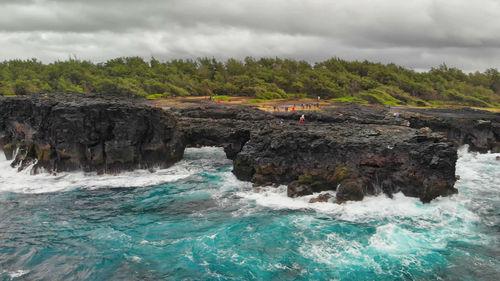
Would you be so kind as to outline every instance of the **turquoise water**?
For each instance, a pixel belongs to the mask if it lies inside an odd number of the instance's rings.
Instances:
[[[152,173],[140,171],[112,176],[85,175],[81,173],[69,173],[56,176],[44,175],[33,176],[8,168],[8,162],[0,158],[0,280],[326,280],[330,279],[347,280],[494,280],[500,276],[500,162],[495,160],[495,154],[476,155],[461,151],[457,171],[461,178],[457,183],[459,195],[438,199],[426,205],[398,193],[393,200],[383,196],[369,197],[361,202],[351,202],[341,205],[329,203],[308,204],[309,197],[295,199],[287,198],[285,187],[253,189],[250,184],[238,181],[231,173],[231,163],[219,148],[187,149],[186,159],[169,169]]]

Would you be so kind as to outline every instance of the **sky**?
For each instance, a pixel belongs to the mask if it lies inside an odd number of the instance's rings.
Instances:
[[[122,56],[140,56],[146,59],[153,57],[162,60],[181,58],[213,57],[219,59],[253,57],[283,57],[314,62],[336,57],[348,60],[366,60],[385,63],[393,63],[419,71],[424,71],[444,63],[468,72],[485,70],[489,68],[500,68],[500,0],[144,0],[0,0],[0,60],[36,58],[46,63],[74,58],[99,62]]]

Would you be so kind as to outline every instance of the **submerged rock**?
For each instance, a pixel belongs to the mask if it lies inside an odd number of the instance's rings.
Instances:
[[[310,199],[309,202],[310,203],[327,202],[328,202],[329,199],[333,197],[329,194],[321,194],[319,195],[318,196],[318,197]]]

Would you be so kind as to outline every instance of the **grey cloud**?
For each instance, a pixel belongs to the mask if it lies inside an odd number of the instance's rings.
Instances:
[[[5,0],[0,3],[1,59],[25,56],[39,57],[45,60],[63,59],[72,54],[95,60],[127,55],[153,56],[166,58],[181,57],[214,56],[219,58],[253,56],[284,56],[313,61],[335,56],[351,59],[391,62],[418,69],[425,69],[443,62],[470,70],[482,69],[499,66],[500,30],[500,3],[495,0],[459,0],[449,1],[427,0],[361,0],[355,1],[301,0],[224,0],[220,1],[202,0],[137,1],[133,0],[25,0],[19,1]]]

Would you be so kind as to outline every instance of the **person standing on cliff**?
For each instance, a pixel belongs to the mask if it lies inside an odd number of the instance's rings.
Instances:
[[[302,115],[299,120],[299,123],[303,123],[305,120],[305,115]]]

